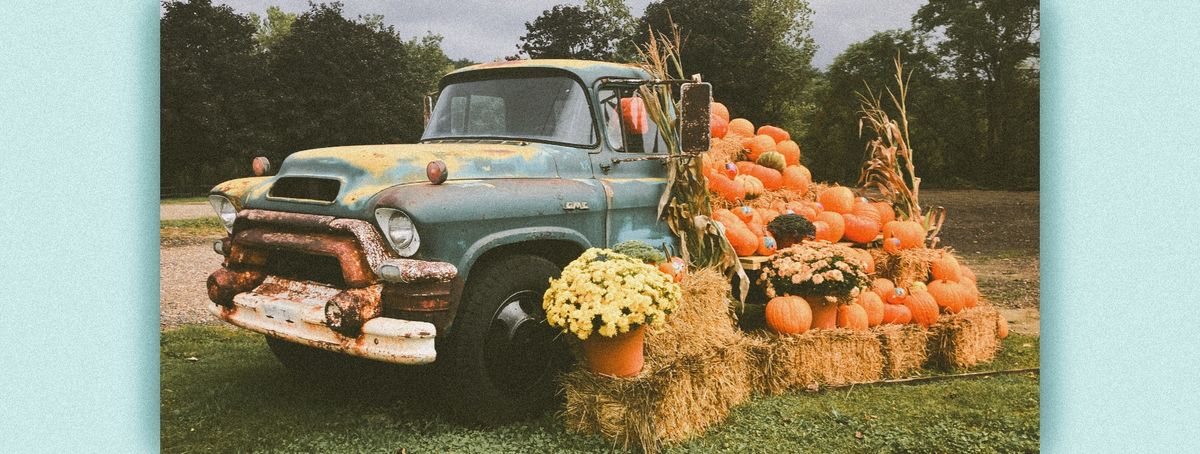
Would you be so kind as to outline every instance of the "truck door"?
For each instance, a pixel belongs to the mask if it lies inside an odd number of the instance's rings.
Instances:
[[[666,186],[666,161],[659,159],[630,160],[636,158],[665,157],[668,152],[655,124],[647,116],[634,87],[605,87],[598,91],[601,113],[603,143],[599,152],[590,154],[595,177],[603,184],[608,200],[606,227],[608,247],[629,240],[642,240],[657,248],[667,245],[671,251],[677,251],[677,241],[666,223],[658,220],[657,213],[659,201]]]

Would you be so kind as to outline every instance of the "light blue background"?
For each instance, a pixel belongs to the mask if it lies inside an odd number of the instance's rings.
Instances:
[[[146,1],[8,2],[0,15],[0,237],[0,451],[143,452],[158,449],[157,280],[158,4]],[[1195,140],[1200,134],[1200,2],[1083,2],[1043,1],[1042,58],[1042,397],[1043,447],[1050,452],[1200,451],[1200,334],[1200,299],[1196,295],[1200,157]]]

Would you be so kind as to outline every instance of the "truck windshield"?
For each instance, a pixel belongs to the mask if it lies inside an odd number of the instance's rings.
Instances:
[[[512,139],[560,143],[579,146],[591,146],[598,142],[585,89],[576,81],[568,77],[550,76],[469,81],[447,85],[441,92],[422,140],[455,138]]]

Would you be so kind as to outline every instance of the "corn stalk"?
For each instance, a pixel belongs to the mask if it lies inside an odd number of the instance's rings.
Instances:
[[[917,221],[925,228],[927,245],[935,248],[940,240],[939,234],[945,219],[945,207],[935,206],[923,211],[919,198],[920,178],[915,174],[914,152],[911,146],[906,104],[911,72],[906,77],[899,55],[894,60],[896,71],[895,75],[896,91],[885,87],[885,92],[899,116],[899,121],[892,119],[883,108],[882,93],[875,93],[864,80],[866,93],[856,92],[860,102],[859,136],[862,137],[864,124],[874,131],[876,137],[866,143],[867,160],[864,164],[859,182],[862,187],[876,189],[891,202],[898,213],[897,219]]]
[[[648,117],[658,128],[671,158],[665,161],[668,169],[666,187],[659,204],[658,215],[680,240],[680,255],[692,269],[712,267],[722,270],[728,278],[738,274],[741,278],[740,300],[745,300],[748,280],[732,247],[717,224],[711,220],[711,203],[699,155],[684,154],[681,149],[678,113],[680,108],[669,84],[651,83],[638,87]],[[649,29],[650,40],[638,49],[642,67],[655,79],[685,79],[680,54],[682,43],[678,27],[672,23],[670,36]],[[739,300],[734,310],[740,314],[742,307]]]

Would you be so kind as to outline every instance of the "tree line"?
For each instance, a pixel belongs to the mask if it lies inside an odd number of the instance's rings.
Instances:
[[[714,86],[714,96],[739,117],[788,129],[801,145],[806,163],[818,179],[855,184],[868,137],[859,137],[857,92],[864,92],[864,82],[877,91],[894,86],[892,60],[899,55],[910,75],[908,111],[917,163],[926,187],[1036,188],[1038,184],[1038,2],[1034,0],[931,0],[914,14],[911,28],[881,32],[848,47],[824,71],[813,66],[812,11],[805,0],[663,0],[651,3],[641,16],[634,16],[621,0],[588,0],[584,3],[556,5],[529,22],[512,58],[577,58],[612,61],[636,61],[638,44],[648,41],[649,30],[666,31],[675,23],[684,37],[682,60],[688,73],[699,73]],[[371,143],[411,143],[421,136],[421,99],[446,71],[473,63],[446,57],[436,34],[405,40],[379,16],[345,17],[340,4],[313,4],[302,14],[288,14],[272,6],[264,16],[240,14],[206,0],[164,2],[161,31],[162,79],[162,184],[164,193],[176,188],[199,188],[246,174],[250,158],[264,154],[276,163],[291,152],[314,147]]]

